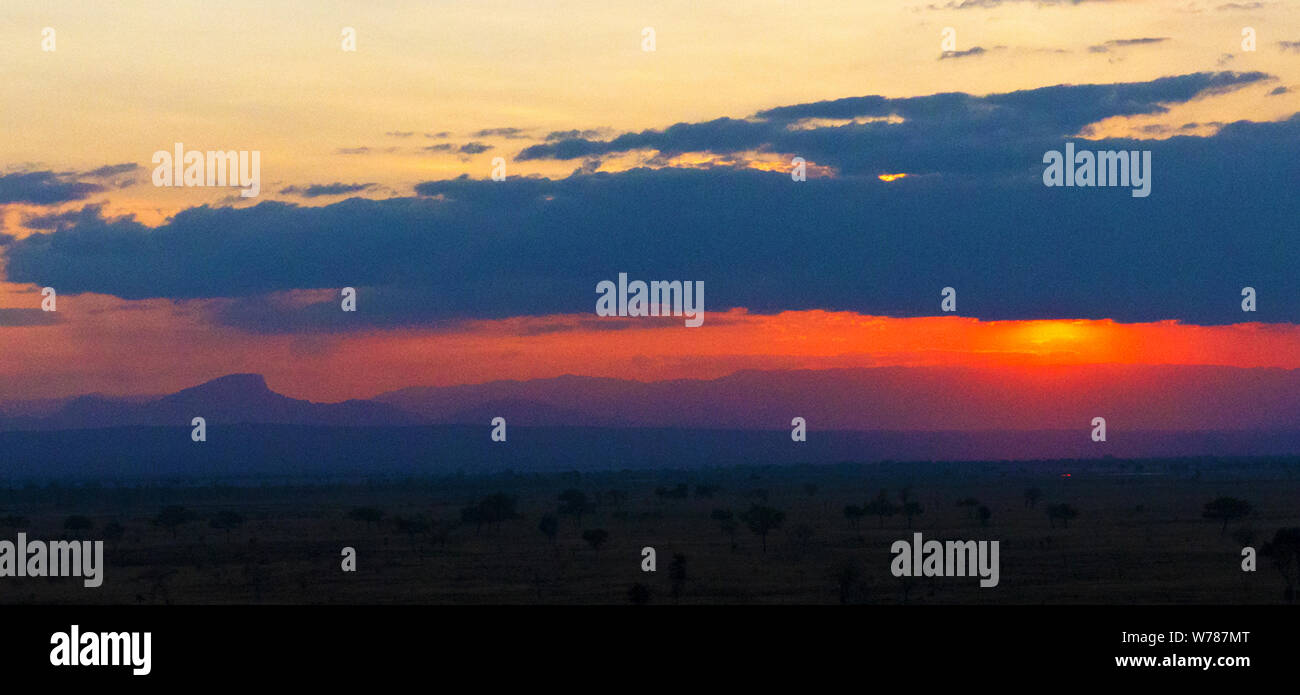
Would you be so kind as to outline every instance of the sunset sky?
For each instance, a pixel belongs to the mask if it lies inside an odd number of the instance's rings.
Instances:
[[[745,369],[959,365],[1162,364],[1300,368],[1300,4],[1290,2],[1018,0],[671,2],[310,2],[42,2],[0,5],[0,401],[169,392],[233,372],[260,372],[277,392],[318,401],[362,398],[411,385],[446,385],[576,374],[642,380],[714,378]],[[1134,199],[1126,189],[1044,187],[1042,155],[1070,142],[1083,149],[1152,151],[1152,195]],[[706,322],[595,316],[596,284],[622,272],[634,279],[704,281]],[[236,188],[154,187],[151,157],[179,142],[192,149],[261,151],[261,194],[241,199]],[[357,313],[338,309],[343,286],[359,289]],[[940,312],[941,288],[957,288],[957,315]],[[58,312],[40,311],[44,286],[58,291]],[[1258,311],[1242,312],[1242,287],[1257,290]],[[792,158],[807,160],[808,181],[791,181]],[[356,28],[357,51],[341,50],[343,27]],[[490,180],[494,157],[505,158],[508,180]],[[55,29],[55,51],[41,50],[45,27]],[[1255,30],[1255,51],[1242,50],[1244,27]],[[940,47],[946,27],[955,30],[955,51]],[[655,51],[642,50],[646,27],[654,29]]]

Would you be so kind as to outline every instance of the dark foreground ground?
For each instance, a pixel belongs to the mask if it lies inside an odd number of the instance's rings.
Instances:
[[[1279,604],[1297,565],[1261,555],[1256,573],[1241,571],[1243,545],[1261,549],[1280,528],[1300,526],[1300,459],[1277,459],[963,463],[898,463],[523,475],[515,474],[359,481],[190,483],[48,485],[14,482],[0,489],[0,539],[105,539],[106,568],[103,587],[90,590],[77,579],[0,577],[0,603],[192,604],[197,603],[629,603],[735,604],[762,603]],[[1000,540],[1000,585],[982,590],[976,577],[899,579],[890,574],[890,545],[918,530],[929,540]],[[1249,502],[1250,513],[1227,524],[1202,517],[1206,503],[1224,495]],[[778,511],[783,517],[764,542],[743,517],[756,505]],[[846,518],[846,505],[889,512],[907,499],[921,506],[910,521],[901,513]],[[1078,512],[1070,521],[1049,519],[1048,509],[1064,503]],[[657,572],[641,571],[644,547],[656,550]],[[342,571],[343,548],[356,550],[356,572]],[[555,518],[553,541],[542,528],[548,515]],[[883,488],[889,504],[870,507]],[[1042,493],[1036,501],[1025,496],[1034,487]]]

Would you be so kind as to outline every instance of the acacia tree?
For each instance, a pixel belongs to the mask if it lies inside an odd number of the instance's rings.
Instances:
[[[649,603],[651,599],[651,592],[649,587],[641,583],[635,583],[629,588],[628,595],[629,602],[635,605],[644,605]]]
[[[102,534],[105,539],[110,542],[115,542],[121,539],[125,532],[125,527],[117,521],[111,521],[102,529]]]
[[[581,537],[598,553],[600,548],[608,539],[609,535],[607,531],[598,528],[584,531]]]
[[[1278,529],[1273,539],[1261,548],[1261,555],[1271,558],[1275,566],[1283,577],[1285,584],[1284,599],[1289,602],[1295,601],[1295,586],[1300,576],[1300,527]]]
[[[1042,497],[1042,491],[1037,487],[1028,487],[1024,492],[1025,507],[1035,507],[1036,505]]]
[[[681,553],[674,553],[670,568],[671,590],[671,595],[675,602],[679,600],[684,590],[684,586],[687,579],[686,564],[686,556]]]
[[[198,515],[182,506],[176,505],[171,505],[163,508],[153,520],[154,524],[168,529],[175,538],[177,528],[198,518]]]
[[[836,567],[833,574],[838,590],[840,604],[846,604],[850,603],[859,584],[861,573],[857,565],[850,560]]]
[[[1243,547],[1249,546],[1253,546],[1255,542],[1257,533],[1254,528],[1246,527],[1235,529],[1231,537],[1237,544]]]
[[[688,486],[684,483],[679,483],[672,488],[662,487],[656,487],[655,494],[662,499],[685,499],[688,494]]]
[[[1251,504],[1243,500],[1225,496],[1221,496],[1205,504],[1202,516],[1205,518],[1222,521],[1221,535],[1226,532],[1227,523],[1247,516],[1252,510]]]
[[[908,529],[912,527],[913,517],[921,515],[925,512],[921,504],[915,501],[906,501],[902,507],[902,512],[906,518]]]
[[[1068,528],[1068,524],[1069,520],[1078,517],[1078,510],[1068,504],[1062,503],[1049,506],[1047,513],[1049,518],[1049,522],[1053,528],[1056,520],[1061,520],[1064,528]]]
[[[782,525],[785,515],[782,511],[762,505],[754,504],[751,508],[741,515],[741,519],[750,529],[754,533],[762,539],[763,552],[766,553],[766,539],[769,532],[778,528]]]
[[[857,531],[861,520],[867,513],[864,507],[856,505],[846,505],[843,512],[845,517],[853,530]]]
[[[491,525],[494,531],[499,529],[499,525],[503,521],[514,519],[520,516],[517,512],[517,498],[498,492],[483,498],[475,504],[461,509],[462,522],[475,524],[476,532],[485,524]]]
[[[562,515],[569,515],[574,517],[576,526],[581,527],[581,521],[583,516],[594,511],[594,507],[589,500],[586,494],[580,490],[571,488],[564,491],[558,497],[560,504],[557,512]]]
[[[64,529],[72,532],[87,531],[94,527],[91,518],[81,515],[68,516],[64,524]]]
[[[715,521],[719,522],[720,528],[723,533],[729,534],[733,543],[736,526],[734,522],[734,513],[729,509],[714,508],[711,513],[710,518]]]
[[[716,484],[697,484],[695,487],[695,496],[701,498],[712,499],[721,490],[721,486]]]
[[[210,526],[214,529],[226,531],[227,540],[229,540],[231,530],[241,527],[245,520],[240,514],[228,510],[219,512],[210,520]]]
[[[893,504],[888,495],[886,490],[882,489],[874,500],[866,504],[865,508],[867,513],[878,516],[879,520],[879,525],[883,528],[884,521],[887,516],[892,516],[899,511],[897,506]]]
[[[556,537],[558,532],[558,520],[556,516],[552,514],[546,514],[540,519],[538,528],[547,538],[550,544],[554,546]]]
[[[380,522],[384,516],[384,512],[377,508],[373,507],[355,507],[349,513],[349,518],[356,521],[366,522],[368,529],[371,525]]]

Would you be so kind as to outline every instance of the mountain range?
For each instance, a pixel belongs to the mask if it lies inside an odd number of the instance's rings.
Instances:
[[[809,430],[951,432],[1090,430],[1093,417],[1105,417],[1110,431],[1300,431],[1300,370],[1258,369],[1206,366],[1106,366],[1017,368],[905,367],[738,372],[718,379],[649,382],[578,376],[440,387],[411,387],[368,398],[320,404],[275,393],[260,374],[231,374],[172,394],[149,398],[86,395],[25,410],[15,403],[0,409],[0,430],[60,430],[134,426],[188,426],[194,416],[203,416],[208,424],[277,424],[334,427],[392,427],[443,424],[486,425],[499,415],[511,425],[752,430],[790,430],[793,417],[805,418]]]

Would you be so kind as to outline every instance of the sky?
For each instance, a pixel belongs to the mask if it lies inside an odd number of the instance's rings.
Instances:
[[[0,6],[0,401],[168,392],[233,372],[261,372],[275,391],[316,401],[366,397],[397,388],[578,374],[643,380],[715,378],[741,370],[894,366],[1199,365],[1300,369],[1300,4],[1282,2],[940,0],[928,2],[366,2],[88,3],[41,0]],[[595,286],[622,273],[633,279],[704,282],[705,322],[696,329],[675,318],[597,317]],[[154,186],[153,155],[178,143],[189,149],[259,151],[260,195],[244,198],[236,188]],[[1149,196],[1135,197],[1128,188],[1044,186],[1044,154],[1066,148],[1151,152]],[[357,312],[340,310],[340,288],[357,288]],[[41,311],[43,286],[57,290],[57,312]],[[1242,288],[1255,288],[1257,311],[1242,312]],[[942,288],[955,288],[956,312],[941,311]],[[793,158],[805,160],[807,181],[791,180]],[[355,29],[356,51],[344,50],[345,28]],[[491,179],[500,156],[506,179]]]

